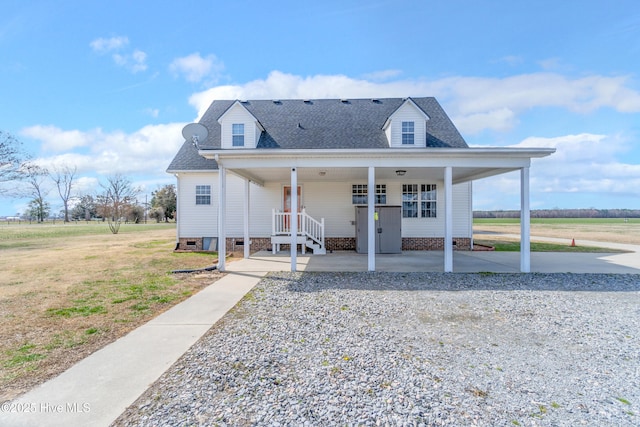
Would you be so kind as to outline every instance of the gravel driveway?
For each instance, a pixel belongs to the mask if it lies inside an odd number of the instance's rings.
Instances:
[[[276,273],[265,278],[116,421],[117,426],[248,425],[394,425],[571,426],[640,425],[640,275],[377,273]]]

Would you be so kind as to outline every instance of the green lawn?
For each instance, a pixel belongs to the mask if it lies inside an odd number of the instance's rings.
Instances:
[[[531,218],[530,223],[533,224],[569,225],[616,225],[625,224],[625,219],[617,218]],[[520,224],[520,218],[473,218],[473,225],[511,225]],[[633,224],[640,224],[640,218],[628,218],[626,223]]]
[[[530,247],[532,252],[563,252],[586,253],[620,253],[625,251],[613,249],[579,245],[574,247],[568,245],[540,242],[531,242]],[[494,247],[496,251],[501,251],[520,252],[520,242],[518,241],[497,240],[483,239],[474,239],[474,243],[477,244]]]
[[[41,240],[47,239],[68,238],[81,236],[100,235],[107,235],[112,233],[106,222],[78,222],[64,223],[59,221],[54,224],[50,223],[39,224],[35,223],[30,224],[26,223],[0,222],[0,249],[27,247],[31,246]],[[175,223],[154,223],[144,224],[122,224],[118,234],[128,234],[148,230],[175,229]]]

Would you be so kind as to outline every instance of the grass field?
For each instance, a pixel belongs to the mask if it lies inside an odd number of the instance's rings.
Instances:
[[[609,242],[640,245],[640,218],[631,218],[626,221],[622,219],[563,218],[553,218],[545,219],[531,218],[531,230],[532,242],[535,242],[535,237],[548,237],[566,239],[568,245],[574,238],[580,247],[580,240],[600,242]],[[473,222],[474,240],[478,241],[487,240],[510,240],[500,237],[500,234],[520,234],[520,219],[480,219],[476,218]]]
[[[171,270],[210,266],[218,257],[214,254],[190,253],[174,253],[175,239],[175,224],[123,225],[118,235],[112,235],[106,223],[39,225],[21,225],[0,223],[0,307],[0,400],[4,401],[59,373],[76,362],[147,321],[221,277],[218,272],[174,275]]]

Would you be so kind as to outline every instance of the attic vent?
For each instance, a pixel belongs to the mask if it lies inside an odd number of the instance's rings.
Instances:
[[[250,102],[247,100],[240,100],[240,102],[244,104]]]
[[[302,101],[306,104],[312,104],[312,101],[309,99],[305,99]]]
[[[371,100],[373,103],[380,103],[382,102],[378,99],[374,98]]]
[[[347,99],[340,99],[341,104],[342,103],[347,104],[349,103],[349,100]]]
[[[273,102],[275,104],[281,104],[281,101],[278,99],[274,99]]]

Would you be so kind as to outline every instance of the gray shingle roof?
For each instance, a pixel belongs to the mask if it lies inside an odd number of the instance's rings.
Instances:
[[[383,98],[375,100],[367,99],[351,99],[345,102],[338,99],[300,100],[258,100],[241,102],[243,106],[257,119],[265,130],[261,134],[256,148],[311,149],[349,149],[390,148],[382,127],[387,120],[406,100],[402,98]],[[434,97],[411,98],[414,103],[428,115],[426,147],[464,148],[469,147]],[[201,149],[221,149],[221,129],[218,120],[236,101],[232,100],[213,101],[200,121],[210,131],[207,140],[200,143]],[[167,170],[204,170],[217,168],[216,162],[203,159],[189,141],[186,141]]]

